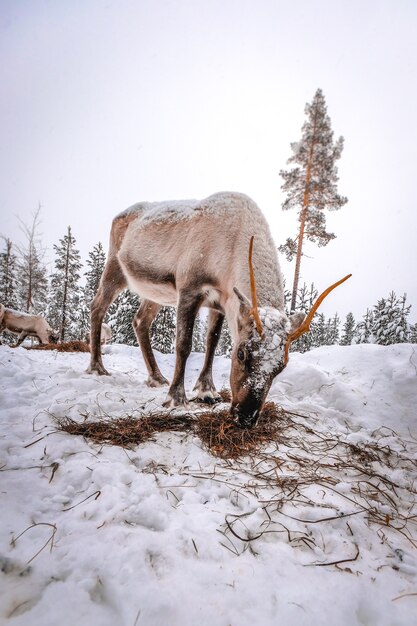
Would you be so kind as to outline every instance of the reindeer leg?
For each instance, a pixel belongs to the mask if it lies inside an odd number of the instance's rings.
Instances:
[[[170,382],[162,375],[155,359],[154,353],[150,342],[149,329],[154,318],[162,306],[150,300],[142,300],[142,301],[133,321],[133,327],[140,346],[142,353],[148,372],[147,384],[151,387],[159,387]]]
[[[196,399],[201,402],[212,404],[221,401],[221,397],[216,391],[212,377],[212,368],[215,351],[219,340],[224,319],[224,315],[218,311],[210,309],[209,313],[208,324],[205,360],[203,366],[194,388],[197,393]]]
[[[186,362],[191,351],[193,330],[195,318],[202,301],[202,295],[195,292],[195,289],[190,288],[189,290],[185,289],[180,291],[177,312],[176,347],[176,361],[173,379],[165,402],[162,406],[172,408],[178,406],[187,406],[187,400],[184,387],[184,377]]]
[[[109,375],[104,367],[101,354],[101,325],[103,321],[105,313],[117,296],[126,286],[126,281],[117,259],[115,256],[108,259],[101,278],[99,287],[91,305],[91,318],[90,341],[91,361],[86,373],[96,373],[100,375]]]
[[[20,334],[16,343],[13,347],[17,347],[21,345],[21,344],[24,340],[29,334],[28,332],[22,331]]]

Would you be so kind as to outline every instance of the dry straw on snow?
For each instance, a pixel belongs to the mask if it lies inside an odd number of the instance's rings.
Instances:
[[[265,406],[257,426],[251,430],[240,429],[231,419],[228,406],[199,412],[152,412],[136,418],[130,417],[77,422],[68,417],[55,418],[59,430],[84,437],[94,443],[116,445],[132,448],[156,436],[158,432],[173,431],[197,435],[208,451],[217,459],[210,471],[186,467],[176,469],[181,475],[200,480],[218,481],[232,488],[236,499],[254,497],[258,503],[254,511],[238,515],[227,515],[222,533],[224,538],[223,546],[238,554],[249,548],[256,551],[256,541],[266,533],[283,533],[291,545],[312,552],[311,566],[334,565],[352,573],[352,564],[360,558],[360,545],[354,529],[354,519],[375,529],[380,544],[395,546],[395,535],[400,534],[417,548],[417,493],[415,481],[417,462],[411,451],[417,442],[410,436],[410,440],[404,440],[393,430],[382,427],[370,434],[367,440],[357,444],[350,441],[349,432],[327,432],[320,417],[306,416],[283,410],[270,401]],[[329,557],[323,523],[339,529],[340,541],[335,558]],[[169,470],[155,463],[148,471],[165,473]],[[316,547],[324,558],[316,561]],[[223,400],[227,402],[231,395],[224,391]]]
[[[64,342],[56,344],[52,343],[35,345],[26,349],[30,350],[55,350],[59,352],[90,352],[89,346],[86,342],[74,340],[75,341]]]
[[[59,418],[58,423],[60,429],[74,435],[80,435],[96,443],[109,444],[131,448],[150,439],[160,432],[169,431],[178,431],[194,433],[200,438],[206,448],[214,455],[222,458],[235,459],[247,455],[254,454],[271,441],[279,441],[279,433],[285,422],[286,413],[272,402],[268,402],[263,409],[262,416],[256,428],[251,430],[241,429],[232,421],[229,408],[201,411],[197,413],[185,412],[154,412],[141,415],[139,419],[129,416],[116,419],[103,419],[99,421],[87,421],[80,423],[67,417]]]

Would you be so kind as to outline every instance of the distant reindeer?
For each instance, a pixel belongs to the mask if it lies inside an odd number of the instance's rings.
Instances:
[[[0,303],[0,332],[7,330],[19,336],[15,347],[19,346],[27,336],[31,336],[37,338],[41,344],[56,343],[58,339],[58,332],[52,329],[44,318],[39,315],[34,315],[8,308]]]
[[[100,344],[104,345],[108,343],[112,340],[112,330],[110,326],[106,323],[102,323],[101,327]],[[90,332],[87,332],[85,338],[86,343],[90,344]]]
[[[240,426],[249,428],[255,425],[273,380],[284,368],[288,360],[288,351],[291,341],[309,330],[310,321],[321,301],[340,281],[328,289],[319,299],[306,320],[303,312],[287,316],[285,312],[282,279],[274,242],[263,214],[251,199],[240,193],[223,192],[215,194],[204,200],[137,204],[118,215],[113,221],[110,238],[110,250],[99,288],[91,306],[91,361],[88,372],[107,374],[102,361],[100,347],[101,324],[107,309],[121,291],[127,287],[141,296],[141,303],[132,323],[149,373],[147,384],[154,386],[169,384],[158,368],[150,342],[149,328],[161,305],[177,306],[176,361],[174,374],[164,406],[169,407],[185,406],[187,402],[184,386],[184,375],[186,362],[191,350],[194,320],[201,306],[209,308],[206,354],[204,364],[195,386],[197,399],[211,403],[220,400],[212,380],[212,363],[225,316],[233,339],[230,380],[232,395],[231,413]],[[252,252],[253,236],[257,244]]]

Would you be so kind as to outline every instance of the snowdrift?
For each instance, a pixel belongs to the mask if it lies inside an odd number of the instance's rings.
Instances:
[[[146,388],[146,370],[138,348],[115,345],[104,347],[104,361],[112,377],[87,376],[88,354],[14,349],[0,345],[0,488],[2,522],[0,526],[0,618],[10,625],[168,625],[173,626],[320,625],[326,622],[341,625],[410,626],[415,623],[417,611],[416,411],[417,401],[417,345],[404,344],[385,347],[372,345],[320,348],[305,354],[292,354],[287,368],[276,380],[269,397],[286,411],[277,437],[252,454],[234,459],[214,457],[193,429],[159,432],[143,443],[128,448],[103,444],[58,430],[64,419],[82,423],[126,418],[135,419],[161,409],[166,390]],[[217,388],[228,387],[229,361],[219,357],[214,365]],[[192,354],[188,362],[187,383],[189,396],[202,362],[202,355]],[[174,356],[158,354],[161,371],[169,377],[173,372]],[[203,409],[193,405],[196,416]]]

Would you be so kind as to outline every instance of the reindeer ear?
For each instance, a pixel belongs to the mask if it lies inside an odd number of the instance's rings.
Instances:
[[[243,315],[249,315],[250,312],[252,307],[251,308],[251,303],[249,299],[244,295],[235,287],[233,287],[233,290],[239,300],[240,304],[240,314]]]
[[[238,321],[238,325],[239,331],[246,326],[252,326],[254,322],[250,314],[251,314],[252,308],[251,303],[248,298],[244,295],[235,287],[233,289],[240,303]]]
[[[290,329],[290,333],[294,332],[300,327],[304,320],[306,316],[306,314],[302,312],[298,312],[291,315],[290,314],[289,320],[291,325]]]

